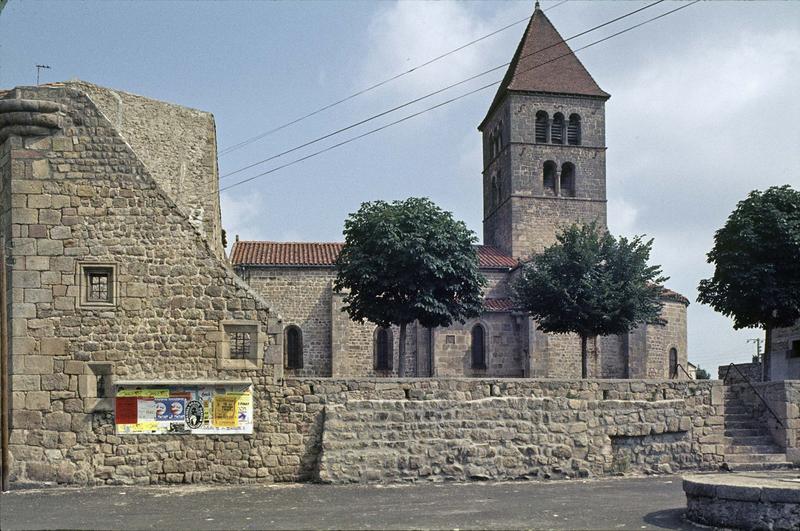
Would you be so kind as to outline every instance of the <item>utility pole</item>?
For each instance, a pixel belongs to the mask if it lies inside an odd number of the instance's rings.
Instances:
[[[40,73],[42,69],[50,69],[52,68],[48,65],[42,64],[38,64],[34,66],[36,66],[37,72],[36,85],[38,86],[40,83]]]
[[[756,345],[756,357],[760,362],[762,353],[761,348],[762,339],[760,338],[753,338],[745,340],[748,343],[755,343]]]

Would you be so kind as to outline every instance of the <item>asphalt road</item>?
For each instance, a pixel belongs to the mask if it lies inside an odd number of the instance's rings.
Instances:
[[[82,489],[44,489],[11,491],[0,496],[0,527],[7,531],[15,529],[388,529],[426,528],[459,529],[557,528],[562,529],[700,529],[682,520],[685,498],[678,475],[645,478],[621,478],[598,480],[448,484],[423,484],[396,486],[338,486],[311,484],[284,484],[264,486],[245,486],[105,487]]]

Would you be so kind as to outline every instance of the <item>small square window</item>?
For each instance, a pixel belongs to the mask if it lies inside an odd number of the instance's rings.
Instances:
[[[446,334],[445,339],[446,344],[455,344],[455,335],[447,335]]]
[[[219,369],[254,369],[262,366],[265,341],[265,334],[260,332],[260,325],[257,321],[237,320],[221,322],[221,340],[218,346]]]
[[[111,273],[110,269],[102,268],[86,268],[87,281],[86,286],[87,287],[86,300],[90,302],[110,303],[112,294],[111,281]]]
[[[117,298],[116,266],[112,264],[83,263],[79,265],[80,305],[84,307],[107,307],[115,305]]]
[[[232,332],[229,334],[230,350],[230,359],[244,359],[249,356],[251,349],[251,345],[250,334],[247,332],[238,331],[240,332]]]

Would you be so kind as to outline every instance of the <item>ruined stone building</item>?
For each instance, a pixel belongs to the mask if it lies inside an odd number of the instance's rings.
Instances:
[[[594,222],[606,227],[605,103],[609,97],[596,83],[541,10],[536,9],[503,80],[479,128],[483,141],[483,245],[477,248],[481,272],[486,276],[485,311],[479,318],[445,328],[410,327],[407,348],[409,375],[430,376],[581,377],[580,346],[578,336],[543,334],[527,316],[513,310],[508,285],[521,262],[555,242],[556,233],[568,224]],[[287,243],[256,241],[235,241],[230,258],[238,274],[267,299],[283,318],[286,374],[301,376],[369,376],[397,374],[398,331],[353,323],[341,309],[341,296],[333,293],[334,265],[341,243]],[[590,376],[606,378],[663,378],[686,375],[676,366],[687,364],[686,308],[689,300],[667,289],[663,295],[665,324],[646,324],[624,336],[599,338],[590,363]]]

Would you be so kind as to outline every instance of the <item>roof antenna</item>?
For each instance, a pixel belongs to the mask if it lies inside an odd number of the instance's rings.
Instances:
[[[51,67],[47,65],[41,64],[37,64],[36,66],[35,64],[37,71],[37,76],[36,85],[38,86],[40,83],[40,73],[42,69],[51,69]]]

